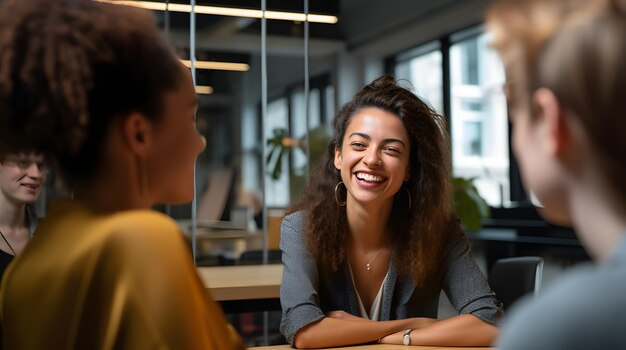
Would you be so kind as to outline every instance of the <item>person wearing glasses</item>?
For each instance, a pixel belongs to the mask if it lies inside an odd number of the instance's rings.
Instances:
[[[31,239],[37,224],[37,216],[32,205],[37,199],[44,185],[48,168],[42,154],[33,152],[13,152],[0,157],[0,279],[9,264],[26,246]]]
[[[487,15],[488,27],[493,36],[493,46],[499,51],[504,64],[507,81],[506,90],[513,127],[512,144],[526,189],[533,192],[544,207],[539,210],[545,219],[554,223],[573,227],[581,243],[593,261],[570,269],[537,298],[516,305],[504,326],[497,344],[497,349],[626,349],[626,321],[626,180],[626,0],[501,0],[494,2]]]
[[[4,0],[0,7],[0,155],[20,141],[35,150],[45,146],[46,156],[73,194],[73,200],[64,199],[52,203],[28,246],[7,269],[0,290],[0,322],[3,349],[242,349],[243,345],[197,274],[189,248],[176,222],[149,208],[158,203],[182,204],[191,201],[194,195],[194,162],[205,146],[196,128],[197,99],[189,70],[181,63],[149,11],[127,6],[88,0]],[[28,167],[29,171],[40,171],[37,159],[17,163]],[[26,193],[33,188],[34,182],[24,182]]]

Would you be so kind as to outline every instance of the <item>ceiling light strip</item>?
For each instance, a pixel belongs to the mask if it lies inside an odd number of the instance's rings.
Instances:
[[[336,24],[339,20],[336,16],[313,14],[307,14],[293,12],[273,11],[265,11],[265,18],[276,20],[284,20],[305,22],[308,17],[308,22],[332,24]],[[198,14],[204,14],[228,16],[252,18],[263,18],[263,11],[250,9],[224,7],[195,5],[195,12]],[[166,4],[157,2],[145,1],[113,0],[96,0],[102,2],[113,3],[144,8],[152,10],[166,11]],[[174,12],[183,12],[187,13],[191,12],[191,5],[183,4],[169,3],[168,10]]]
[[[201,61],[195,60],[195,68],[198,69],[221,70],[234,71],[240,71],[244,72],[249,70],[250,66],[245,63],[224,62],[210,61]],[[186,67],[191,67],[191,60],[180,60]]]
[[[214,91],[213,87],[209,86],[198,85],[195,87],[196,93],[201,94],[212,94]]]

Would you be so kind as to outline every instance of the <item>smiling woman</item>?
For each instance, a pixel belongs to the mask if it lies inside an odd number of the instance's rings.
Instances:
[[[37,217],[31,205],[37,200],[48,169],[43,156],[39,153],[26,152],[22,153],[9,153],[0,157],[0,277],[4,274],[5,269],[15,256],[22,252],[31,238],[37,224]]]
[[[364,108],[354,115],[346,131],[347,139],[342,148],[335,148],[334,166],[339,170],[349,197],[353,197],[353,200],[363,204],[379,199],[393,199],[404,183],[409,180],[409,165],[410,143],[408,135],[400,119],[393,114],[377,108]],[[387,207],[386,211],[390,209],[392,201],[386,200]],[[352,198],[347,201],[352,203]]]
[[[472,258],[468,241],[450,210],[450,159],[445,121],[413,93],[398,85],[392,76],[383,76],[365,87],[339,111],[334,120],[334,136],[321,163],[312,176],[305,194],[283,221],[281,229],[281,245],[284,269],[281,291],[282,311],[281,330],[289,342],[299,348],[331,347],[376,341],[409,345],[472,346],[489,345],[497,334],[496,324],[502,315],[501,306]],[[442,288],[461,315],[443,321],[436,320],[439,296]]]

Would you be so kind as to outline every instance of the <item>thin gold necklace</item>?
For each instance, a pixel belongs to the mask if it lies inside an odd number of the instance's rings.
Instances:
[[[15,251],[2,232],[0,230],[0,235],[5,242],[11,250],[12,251],[14,256],[16,256],[17,255]]]
[[[380,253],[382,251],[382,247],[381,247],[372,259],[370,259],[368,263],[366,265],[366,270],[369,271],[370,271],[372,267],[371,264],[377,257]]]

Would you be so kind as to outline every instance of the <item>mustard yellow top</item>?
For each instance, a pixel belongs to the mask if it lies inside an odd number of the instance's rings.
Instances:
[[[240,339],[226,321],[222,311],[209,295],[195,271],[188,248],[175,222],[166,216],[150,210],[137,210],[108,214],[97,214],[88,210],[77,201],[59,201],[52,206],[46,218],[40,222],[37,233],[27,247],[6,270],[0,292],[0,321],[4,349],[226,349],[243,349]]]

